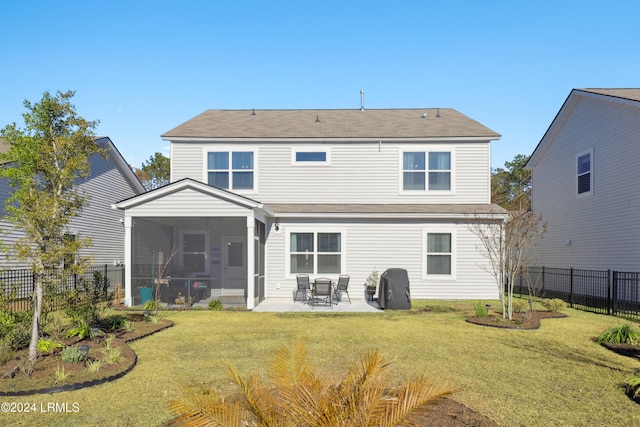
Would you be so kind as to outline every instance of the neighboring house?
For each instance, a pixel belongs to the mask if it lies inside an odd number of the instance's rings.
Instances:
[[[640,194],[635,192],[640,186],[640,176],[636,171],[640,157],[640,89],[573,89],[569,95],[531,156],[527,166],[532,172],[532,210],[547,223],[548,229],[543,237],[533,248],[533,265],[537,266],[599,270],[640,271]]]
[[[168,277],[161,301],[171,303],[186,296],[198,301],[234,295],[241,298],[249,310],[265,298],[292,298],[298,273],[335,279],[341,274],[351,275],[350,296],[365,298],[364,282],[373,269],[401,268],[408,269],[412,298],[455,299],[498,299],[497,287],[479,248],[481,244],[466,223],[477,217],[501,220],[504,210],[490,202],[490,143],[501,135],[452,109],[357,110],[208,110],[161,136],[171,142],[171,184],[116,204],[125,211],[127,276],[126,296],[128,304],[140,304],[138,287],[149,287],[157,276]]]
[[[73,235],[80,235],[92,238],[92,246],[81,250],[80,256],[90,256],[93,264],[107,264],[111,265],[123,263],[124,259],[123,243],[124,235],[123,216],[121,211],[113,209],[113,204],[118,201],[144,192],[144,188],[122,156],[108,137],[99,137],[94,141],[107,151],[107,159],[97,154],[91,157],[91,170],[88,179],[79,181],[78,188],[89,196],[88,206],[84,208],[79,216],[71,221],[68,227],[68,232]],[[10,247],[13,242],[22,235],[21,231],[4,219],[0,219],[1,239],[6,246]],[[26,268],[27,266],[16,261],[10,254],[0,253],[0,268],[7,269]],[[11,191],[8,180],[0,180],[0,199],[4,210],[4,203]],[[0,139],[0,151],[6,151],[7,147]]]

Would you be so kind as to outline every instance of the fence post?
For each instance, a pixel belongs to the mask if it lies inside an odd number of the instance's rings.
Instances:
[[[613,272],[612,294],[612,315],[616,315],[617,311],[617,291],[619,279],[619,274],[618,270]]]
[[[572,266],[570,269],[570,286],[569,299],[570,307],[573,308],[573,274],[574,270]]]
[[[611,297],[612,285],[612,273],[611,269],[608,269],[607,272],[607,315],[610,315],[612,310],[612,301]]]

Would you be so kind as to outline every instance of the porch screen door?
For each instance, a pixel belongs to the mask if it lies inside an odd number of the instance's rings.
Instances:
[[[246,258],[246,247],[245,240],[241,237],[225,237],[224,240],[223,257],[224,277],[228,282],[230,281],[235,282],[236,280],[245,284],[247,279]]]

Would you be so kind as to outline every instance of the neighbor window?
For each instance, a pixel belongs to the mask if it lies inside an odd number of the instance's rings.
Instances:
[[[224,189],[245,190],[250,190],[254,188],[254,152],[224,152],[209,152],[207,156],[208,184]]]
[[[403,190],[408,191],[423,191],[427,189],[430,191],[447,191],[451,190],[451,152],[403,152]]]
[[[303,273],[312,274],[341,274],[342,252],[341,233],[313,232],[291,232],[290,237],[290,273],[295,274]]]
[[[592,189],[592,151],[588,151],[588,152],[577,155],[577,193],[578,195],[591,193]]]
[[[451,275],[452,271],[452,233],[427,233],[427,260],[426,271],[427,275]]]

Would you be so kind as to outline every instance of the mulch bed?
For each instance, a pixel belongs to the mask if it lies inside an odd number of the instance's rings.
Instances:
[[[0,366],[0,396],[22,396],[73,390],[97,385],[120,378],[133,369],[137,361],[137,356],[127,343],[147,336],[172,326],[173,322],[169,320],[161,320],[154,324],[145,321],[142,315],[135,315],[130,316],[135,328],[129,331],[115,331],[112,345],[120,349],[121,361],[112,365],[103,363],[98,372],[90,373],[83,363],[67,363],[61,361],[61,349],[51,353],[41,353],[31,376],[26,376],[19,368],[20,358],[26,358],[28,349],[20,351],[17,358]],[[102,339],[72,339],[63,341],[63,346],[78,345],[86,344],[89,348],[87,360],[99,360],[102,355]],[[67,380],[55,383],[55,370],[63,369],[68,375]]]
[[[466,318],[467,322],[483,326],[510,329],[522,329],[526,330],[533,329],[537,329],[541,326],[541,319],[560,318],[568,317],[565,314],[556,312],[544,311],[535,311],[531,312],[527,312],[523,320],[521,313],[513,314],[513,320],[503,319],[502,314],[490,314],[484,317],[472,317]]]

